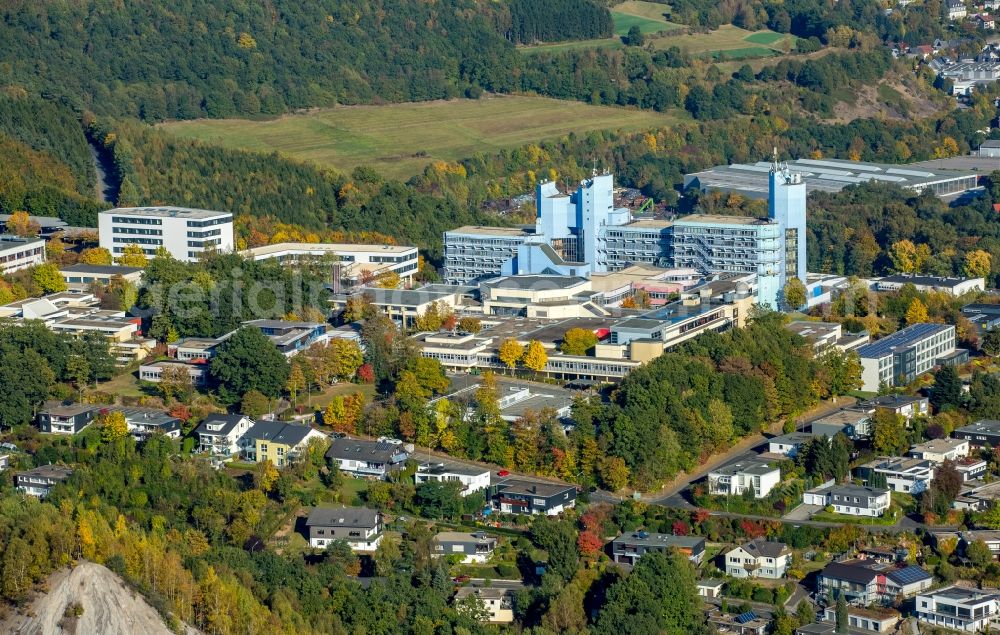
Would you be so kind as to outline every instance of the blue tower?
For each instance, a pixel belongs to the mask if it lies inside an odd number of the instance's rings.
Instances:
[[[781,260],[781,268],[780,285],[784,286],[789,277],[797,277],[806,285],[807,236],[806,231],[806,186],[799,173],[791,173],[786,164],[779,164],[775,148],[774,157],[769,176],[768,216],[779,224],[783,231],[783,256]]]

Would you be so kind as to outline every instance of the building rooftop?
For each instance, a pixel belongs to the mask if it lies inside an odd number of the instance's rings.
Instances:
[[[100,212],[101,215],[122,215],[132,216],[184,218],[192,220],[201,219],[210,219],[222,216],[233,216],[229,212],[170,206],[136,207],[116,208]]]
[[[804,432],[792,432],[773,437],[768,439],[768,443],[773,443],[785,445],[798,445],[809,442],[814,436],[812,433]]]
[[[310,512],[306,522],[307,526],[320,526],[324,527],[337,526],[356,528],[374,528],[378,523],[378,511],[360,507],[331,508],[317,507]]]
[[[1000,420],[984,419],[956,429],[958,431],[969,434],[989,434],[996,435],[1000,434]]]
[[[617,536],[612,542],[617,544],[644,545],[649,547],[662,548],[694,549],[703,544],[706,540],[702,537],[694,536],[680,536],[669,534],[656,534],[643,531],[637,531]]]
[[[168,427],[179,423],[180,420],[166,412],[153,408],[128,407],[120,406],[111,406],[108,410],[119,412],[123,414],[130,425],[135,425],[163,427]]]
[[[41,242],[45,242],[43,238],[33,237],[23,237],[12,234],[0,234],[0,249],[4,249],[15,246],[19,246]]]
[[[554,496],[569,490],[575,490],[575,486],[539,481],[532,481],[514,478],[509,478],[499,482],[496,486],[498,491],[504,495],[529,495],[545,497]]]
[[[722,466],[711,471],[710,474],[725,475],[733,475],[740,473],[760,475],[770,473],[779,469],[770,465],[764,461],[750,459],[748,460],[741,460]]]
[[[67,402],[50,401],[45,403],[39,411],[39,414],[47,414],[62,417],[70,417],[100,409],[100,406],[90,404]]]
[[[863,346],[856,349],[861,358],[878,358],[892,353],[896,348],[911,346],[914,342],[954,328],[953,326],[945,324],[925,323],[917,323],[903,329],[869,344]]]
[[[673,221],[662,219],[635,219],[626,225],[626,227],[657,229],[662,229],[671,227],[673,225]]]
[[[968,446],[968,441],[963,439],[944,438],[940,439],[934,439],[924,442],[912,445],[910,449],[911,454],[928,452],[933,453],[943,453],[955,450],[962,446]]]
[[[496,543],[497,539],[488,535],[484,532],[466,532],[445,531],[437,533],[434,537],[434,540],[442,542],[491,542]]]
[[[413,246],[378,244],[323,243],[283,242],[247,249],[240,253],[246,257],[261,257],[289,251],[306,252],[313,252],[319,255],[330,253],[376,252],[397,255],[416,252],[417,248]]]
[[[909,274],[896,274],[880,278],[879,283],[904,284],[910,283],[916,286],[921,286],[945,288],[954,288],[976,278],[950,277],[933,276]]]
[[[538,275],[525,275],[507,276],[482,282],[480,286],[490,289],[541,290],[568,289],[589,283],[585,278],[570,276],[536,274]]]
[[[894,408],[914,403],[927,401],[927,397],[894,394],[880,396],[858,402],[857,406],[863,408]]]
[[[692,214],[678,218],[674,221],[674,225],[714,224],[739,225],[763,225],[776,223],[776,221],[766,218],[730,215],[708,214]]]
[[[326,458],[337,459],[349,459],[373,461],[387,463],[399,453],[404,451],[401,445],[384,442],[347,438],[338,438],[333,440],[326,454]]]
[[[293,424],[276,421],[257,421],[247,433],[247,437],[254,440],[264,440],[275,443],[291,446],[295,446],[305,440],[313,430],[309,425]]]
[[[74,273],[104,275],[127,275],[143,271],[141,267],[133,267],[109,265],[94,265],[82,263],[78,263],[72,265],[60,267],[60,272],[65,273]]]
[[[30,477],[43,478],[57,480],[63,480],[69,477],[73,473],[73,469],[69,467],[61,465],[53,465],[49,464],[16,473],[20,477]]]
[[[491,236],[514,237],[526,237],[534,235],[534,232],[528,230],[520,227],[496,227],[488,226],[466,225],[446,232],[446,234],[493,235]]]
[[[204,419],[195,430],[195,434],[201,434],[217,436],[227,436],[246,416],[239,414],[227,414],[211,413]]]
[[[776,558],[791,552],[786,544],[778,541],[769,541],[759,538],[743,544],[742,548],[751,554],[757,557]]]

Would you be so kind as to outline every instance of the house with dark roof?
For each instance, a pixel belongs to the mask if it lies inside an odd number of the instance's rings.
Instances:
[[[539,481],[532,481],[513,478],[503,480],[495,486],[496,493],[495,498],[496,504],[501,512],[506,513],[557,515],[567,509],[575,507],[577,490],[575,486]]]
[[[488,535],[484,532],[463,532],[445,531],[437,533],[432,540],[434,557],[461,556],[460,563],[486,563],[494,553],[498,542],[496,538]]]
[[[968,440],[970,445],[974,448],[981,448],[987,445],[994,448],[1000,446],[1000,420],[982,419],[971,424],[955,429],[952,436],[957,439],[963,439]]]
[[[327,435],[307,425],[295,424],[276,421],[259,421],[253,425],[243,438],[244,454],[249,461],[260,462],[268,460],[277,467],[283,467],[304,451],[313,439],[325,439]]]
[[[244,436],[254,426],[254,422],[249,416],[238,414],[223,414],[213,413],[206,417],[194,432],[199,442],[198,450],[224,459],[238,458],[244,448],[243,443]]]
[[[382,441],[370,441],[345,437],[333,440],[326,454],[327,460],[343,472],[358,477],[384,479],[392,471],[400,469],[409,457],[409,453],[402,444],[391,443]]]
[[[612,558],[615,562],[631,565],[635,565],[642,556],[650,552],[674,549],[680,552],[696,565],[701,563],[705,553],[705,538],[690,536],[677,536],[670,534],[653,534],[642,530],[620,535],[611,542],[611,552]]]
[[[770,630],[772,621],[761,617],[752,611],[736,614],[728,613],[709,605],[705,605],[710,607],[706,614],[706,622],[712,626],[717,633],[732,633],[736,635],[763,635]]]
[[[723,556],[726,574],[733,577],[744,578],[755,578],[782,579],[791,561],[792,551],[783,542],[769,541],[759,538],[748,542],[727,552]]]
[[[858,402],[855,408],[867,411],[870,415],[880,408],[888,409],[897,414],[902,415],[908,422],[915,416],[921,415],[926,416],[930,414],[928,397],[894,394],[880,396]]]
[[[836,513],[856,516],[881,517],[890,506],[891,500],[889,491],[885,489],[852,485],[840,485],[830,482],[819,487],[808,490],[803,493],[803,503],[808,505],[831,506]]]
[[[865,606],[873,604],[890,604],[901,598],[911,597],[930,587],[934,577],[918,565],[888,565],[871,560],[845,560],[828,564],[817,576],[817,592],[827,594],[832,598],[843,596],[849,604]]]
[[[376,550],[382,539],[382,512],[361,507],[327,508],[316,507],[311,511],[306,521],[309,543],[314,548],[325,548],[335,541],[343,540],[356,552],[372,552]]]
[[[74,434],[79,433],[91,423],[101,407],[91,404],[71,403],[53,401],[45,403],[37,412],[36,421],[39,431],[52,434]]]
[[[16,488],[23,493],[38,498],[43,498],[48,495],[52,487],[68,478],[74,472],[71,468],[60,465],[45,465],[32,469],[16,473],[14,479]]]

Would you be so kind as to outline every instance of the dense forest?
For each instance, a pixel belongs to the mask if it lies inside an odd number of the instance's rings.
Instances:
[[[613,21],[608,9],[588,0],[552,0],[542,3],[531,0],[509,0],[510,26],[506,34],[507,38],[514,43],[552,42],[559,41],[611,37],[613,30]]]

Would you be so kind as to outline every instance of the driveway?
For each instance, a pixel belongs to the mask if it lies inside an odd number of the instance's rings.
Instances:
[[[811,519],[812,515],[822,510],[823,506],[808,504],[801,504],[782,516],[783,520],[788,520],[792,521],[799,520],[805,521]]]

